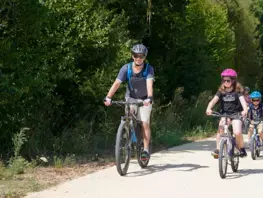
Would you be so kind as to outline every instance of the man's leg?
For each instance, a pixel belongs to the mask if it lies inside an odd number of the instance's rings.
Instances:
[[[146,150],[149,154],[149,146],[151,137],[151,133],[150,126],[148,123],[144,122],[143,123],[143,130],[144,146],[144,150]]]
[[[146,160],[150,157],[149,150],[149,146],[151,139],[150,119],[151,115],[152,105],[147,105],[149,106],[143,106],[139,108],[139,113],[138,117],[142,122],[142,130],[144,141],[144,150],[141,157],[143,159],[141,160]]]

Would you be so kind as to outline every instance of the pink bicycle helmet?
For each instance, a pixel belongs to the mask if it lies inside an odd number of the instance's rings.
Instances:
[[[237,74],[235,70],[231,69],[226,69],[221,73],[221,77],[229,77],[236,78],[237,76]]]

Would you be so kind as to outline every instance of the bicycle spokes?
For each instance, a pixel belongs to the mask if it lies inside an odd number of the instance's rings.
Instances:
[[[120,150],[122,158],[121,157],[121,162],[124,163],[125,163],[125,160],[126,162],[128,155],[127,157],[127,152],[129,152],[129,142],[128,135],[125,133],[124,133],[121,140],[121,145]]]

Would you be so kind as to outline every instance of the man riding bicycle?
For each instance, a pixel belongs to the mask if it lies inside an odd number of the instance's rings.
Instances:
[[[104,104],[107,106],[111,105],[111,100],[113,96],[120,86],[121,82],[128,82],[125,96],[126,100],[131,101],[135,99],[139,99],[143,100],[144,105],[138,108],[135,106],[130,107],[137,113],[138,119],[142,121],[144,142],[144,150],[141,156],[141,160],[145,161],[149,159],[150,156],[149,151],[149,145],[151,137],[150,122],[150,118],[152,109],[153,91],[154,70],[152,66],[145,63],[146,55],[147,57],[148,52],[147,48],[142,44],[138,44],[132,47],[131,52],[133,62],[125,64],[120,70],[116,80],[111,87],[105,99],[104,100]]]

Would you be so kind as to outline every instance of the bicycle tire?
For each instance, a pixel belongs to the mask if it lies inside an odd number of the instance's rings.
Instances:
[[[149,159],[146,161],[142,161],[141,158],[141,153],[143,152],[144,144],[142,139],[140,146],[138,147],[137,154],[137,158],[138,164],[139,164],[141,168],[146,168],[148,165],[150,160],[150,156]],[[149,154],[151,154],[151,146],[152,148],[151,144],[152,144],[150,140],[149,150]]]
[[[258,148],[256,151],[256,156],[259,157],[260,157],[260,150]]]
[[[146,168],[148,165],[150,160],[150,156],[149,159],[146,161],[142,161],[141,159],[141,155],[143,151],[144,147],[143,137],[141,129],[142,129],[142,126],[141,125],[137,125],[136,131],[137,137],[137,159],[138,163],[141,168]],[[149,154],[151,154],[152,146],[152,142],[150,139],[149,150]]]
[[[251,145],[250,143],[251,158],[254,160],[256,160],[257,155],[256,154],[256,141],[254,137],[255,136],[252,136],[250,141]]]
[[[131,149],[129,144],[130,130],[129,124],[125,123],[126,122],[121,122],[121,124],[119,126],[116,137],[115,152],[116,167],[119,174],[122,176],[126,175],[128,170],[131,156]],[[125,149],[126,152],[125,157],[124,167],[122,169],[121,164],[122,164],[121,155],[121,143],[123,136],[126,132],[126,136]]]
[[[256,152],[256,156],[259,157],[260,157],[261,145],[259,146],[257,146]],[[260,138],[261,140],[260,136],[258,136],[257,143],[262,144],[261,143]],[[257,145],[258,145],[259,144],[257,144]]]
[[[235,145],[236,145],[236,140],[234,137],[231,141],[233,146],[232,149],[231,153],[230,162],[231,168],[233,172],[237,172],[238,171],[239,161],[239,155],[236,154],[240,152],[235,152],[238,151],[238,150]]]
[[[239,163],[239,156],[234,156],[236,157],[231,157],[230,160],[231,164],[231,168],[233,172],[237,172],[238,171]],[[236,162],[235,160],[236,158]]]
[[[227,141],[225,139],[221,139],[220,143],[219,156],[219,161],[218,159],[219,165],[219,174],[222,179],[226,177],[227,169],[228,162],[227,145]],[[224,157],[225,159],[225,163],[223,163]],[[224,166],[225,164],[225,168]]]

